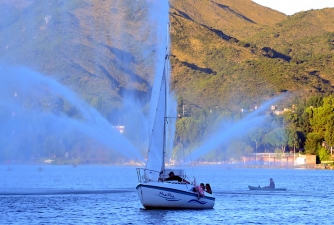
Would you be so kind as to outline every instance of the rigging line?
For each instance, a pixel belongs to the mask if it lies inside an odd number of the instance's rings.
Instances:
[[[166,156],[167,156],[169,164],[170,166],[171,152],[170,147],[172,150],[173,146],[173,143],[170,143],[174,141],[173,140],[172,135],[171,128],[170,126],[166,126],[168,127],[168,131],[167,146]],[[167,119],[167,124],[169,124],[168,121]],[[168,118],[170,117],[166,117],[166,119]]]
[[[196,181],[194,173],[194,168],[192,164],[191,167],[193,175],[195,185],[196,187]],[[190,149],[190,144],[188,147],[189,152],[190,162],[192,162],[192,155]]]

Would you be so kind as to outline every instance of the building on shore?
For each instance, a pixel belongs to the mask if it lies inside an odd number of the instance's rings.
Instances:
[[[256,163],[257,164],[275,165],[290,166],[314,166],[316,163],[316,156],[314,155],[305,155],[289,153],[253,153],[243,157],[243,163],[246,164]]]

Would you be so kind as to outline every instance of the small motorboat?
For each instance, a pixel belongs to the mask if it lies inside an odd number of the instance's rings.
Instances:
[[[259,187],[253,186],[248,186],[250,190],[254,190],[267,191],[285,191],[288,189],[286,188],[275,188],[263,187],[257,186]]]

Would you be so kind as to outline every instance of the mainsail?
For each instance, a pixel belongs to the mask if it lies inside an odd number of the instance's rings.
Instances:
[[[167,94],[167,84],[166,77],[168,72],[169,58],[168,51],[167,47],[166,52],[163,73],[157,76],[154,82],[151,99],[151,116],[152,122],[150,134],[150,139],[148,159],[146,166],[145,178],[147,181],[158,180],[159,176],[159,172],[164,170],[165,164],[164,160],[166,149],[166,128],[165,130],[166,122]]]

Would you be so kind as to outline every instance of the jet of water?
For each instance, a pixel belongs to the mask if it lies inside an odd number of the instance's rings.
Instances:
[[[23,67],[12,67],[0,66],[0,81],[1,85],[0,94],[2,114],[0,118],[1,122],[0,133],[8,137],[14,133],[22,133],[26,132],[33,136],[35,131],[37,135],[41,135],[42,130],[44,138],[50,135],[57,135],[62,136],[69,130],[80,132],[100,142],[109,148],[123,154],[128,158],[134,158],[143,162],[144,160],[136,148],[97,111],[84,101],[78,98],[71,90],[54,80],[39,73],[35,72]],[[66,115],[63,111],[59,111],[56,106],[52,106],[58,102],[54,99],[63,99],[71,105],[75,114],[71,116]]]
[[[241,120],[239,121],[227,124],[222,123],[219,130],[206,141],[203,145],[196,149],[185,159],[185,163],[189,163],[193,160],[195,160],[206,154],[220,145],[228,143],[232,139],[237,136],[237,137],[241,137],[246,134],[256,126],[261,126],[265,120],[264,112],[273,104],[281,99],[282,99],[283,95],[281,95],[264,103],[260,108],[251,113]]]

